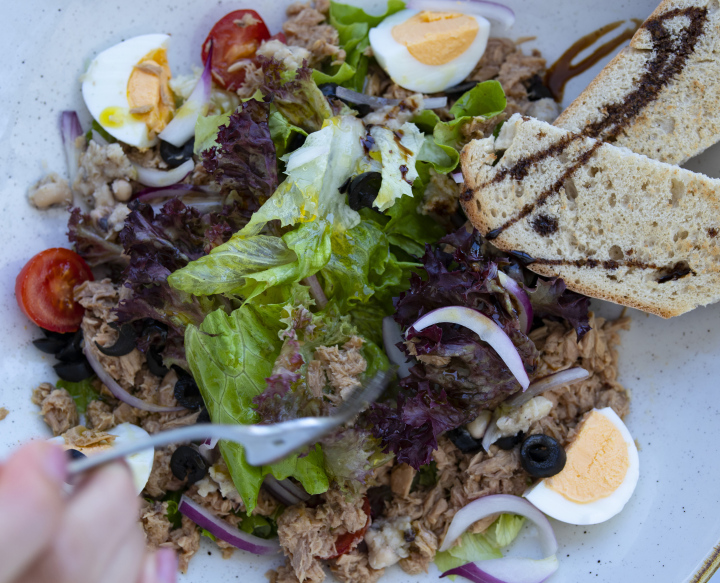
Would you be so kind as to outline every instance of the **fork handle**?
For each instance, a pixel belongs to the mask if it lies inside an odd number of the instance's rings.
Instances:
[[[147,449],[165,446],[174,443],[212,439],[221,439],[235,442],[245,446],[245,456],[248,463],[255,466],[267,465],[279,460],[308,443],[316,441],[319,435],[327,430],[327,418],[304,418],[271,425],[232,425],[202,424],[183,427],[161,432],[151,435],[149,439],[140,440],[115,447],[103,453],[73,461],[68,464],[68,471],[71,478],[91,469]]]

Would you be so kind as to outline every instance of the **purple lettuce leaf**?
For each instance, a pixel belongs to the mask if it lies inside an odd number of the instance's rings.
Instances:
[[[120,302],[116,310],[119,323],[137,322],[138,329],[147,318],[158,321],[169,327],[164,356],[168,362],[181,363],[185,360],[182,343],[185,327],[189,324],[199,325],[207,313],[220,307],[230,309],[230,301],[220,297],[199,298],[172,288],[167,284],[167,277],[175,270],[185,266],[188,262],[203,256],[216,246],[223,243],[246,223],[252,211],[239,202],[224,207],[220,212],[203,213],[182,203],[179,199],[171,199],[156,213],[150,205],[136,202],[130,204],[131,211],[120,234],[120,239],[129,262],[124,274],[125,286],[130,290]]]
[[[271,136],[268,121],[270,108],[269,103],[252,99],[243,103],[229,118],[227,124],[219,127],[216,140],[219,146],[214,146],[202,152],[202,162],[204,167],[222,187],[224,192],[235,191],[242,195],[251,195],[261,203],[268,199],[278,186],[278,176],[276,152]]]
[[[566,289],[564,281],[558,277],[546,281],[538,278],[536,288],[529,293],[530,300],[536,317],[555,317],[565,319],[575,328],[579,342],[590,329],[588,312],[590,303],[590,299],[584,296]]]

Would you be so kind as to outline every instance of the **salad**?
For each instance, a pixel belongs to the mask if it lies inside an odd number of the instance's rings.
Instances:
[[[545,60],[504,37],[513,23],[513,11],[493,3],[389,0],[385,15],[373,16],[356,7],[318,0],[314,5],[291,5],[282,32],[272,33],[253,9],[234,10],[216,23],[198,50],[203,69],[175,76],[167,57],[168,34],[134,36],[98,54],[80,81],[93,126],[82,129],[76,112],[63,112],[61,122],[70,180],[51,173],[30,190],[35,206],[69,205],[68,237],[73,249],[49,249],[32,258],[16,278],[18,307],[44,331],[35,346],[56,357],[59,381],[38,386],[32,396],[54,434],[76,455],[89,455],[138,435],[196,423],[273,423],[300,417],[329,415],[376,371],[398,366],[397,380],[376,403],[350,423],[290,457],[267,467],[249,466],[239,445],[221,442],[169,446],[131,463],[145,504],[140,518],[150,546],[173,546],[185,571],[203,536],[213,539],[226,555],[238,548],[260,555],[282,553],[286,559],[270,577],[275,581],[323,581],[326,567],[341,581],[376,581],[395,563],[412,575],[428,570],[433,561],[445,575],[460,575],[474,581],[542,581],[558,569],[557,543],[545,514],[572,524],[596,524],[617,515],[632,494],[638,475],[637,450],[621,418],[628,412],[628,395],[616,379],[618,333],[629,321],[606,322],[589,312],[589,300],[525,269],[523,256],[499,252],[468,225],[458,203],[462,185],[458,154],[466,143],[498,131],[506,117],[517,112],[551,121],[560,111],[542,82]],[[544,560],[502,558],[526,520],[537,525]]]

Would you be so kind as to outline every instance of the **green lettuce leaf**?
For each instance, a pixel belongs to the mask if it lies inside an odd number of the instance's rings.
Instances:
[[[195,131],[194,154],[198,156],[205,150],[209,149],[214,146],[219,146],[217,140],[218,128],[223,125],[227,125],[229,119],[232,112],[210,116],[199,116],[196,123]]]
[[[381,126],[375,126],[370,129],[370,133],[374,140],[380,155],[382,182],[380,190],[373,204],[379,210],[383,212],[392,207],[396,201],[404,196],[412,197],[412,184],[418,176],[416,168],[417,156],[424,142],[424,137],[415,124],[405,123],[397,132]]]
[[[90,401],[101,398],[99,394],[95,389],[92,382],[95,377],[94,376],[79,382],[72,382],[64,380],[58,380],[56,384],[56,388],[61,388],[66,390],[74,400],[78,413],[84,414]]]
[[[329,261],[320,272],[327,297],[336,301],[342,313],[347,313],[359,304],[365,303],[372,298],[385,308],[386,314],[392,311],[392,297],[405,289],[410,270],[418,265],[399,261],[389,249],[389,242],[387,237],[375,222],[363,220],[354,228],[344,232],[337,232],[332,235],[332,254]]]
[[[192,373],[198,383],[213,423],[252,424],[259,420],[252,404],[253,399],[264,391],[266,378],[270,375],[282,344],[278,334],[281,330],[285,304],[267,304],[261,306],[248,302],[229,315],[220,310],[210,313],[199,327],[189,326],[186,331],[185,344],[188,362]],[[317,447],[304,456],[295,455],[270,466],[258,467],[250,466],[245,459],[242,445],[220,441],[220,450],[227,464],[231,477],[249,512],[255,508],[258,493],[265,475],[271,472],[278,480],[294,476],[310,494],[317,494],[326,491],[329,485],[323,466],[323,452]],[[308,301],[307,290],[297,287],[293,289],[294,301]]]
[[[212,295],[221,293],[244,297],[247,301],[274,286],[295,283],[306,277],[315,273],[329,261],[331,253],[329,224],[324,220],[304,224],[280,237],[257,235],[246,238],[237,233],[226,243],[215,248],[209,254],[198,259],[171,274],[167,280],[172,287],[198,296]]]
[[[360,138],[366,134],[362,122],[354,117],[343,116],[328,119],[319,131],[310,134],[302,147],[284,157],[288,177],[253,216],[250,221],[240,232],[240,236],[247,237],[259,234],[263,227],[271,220],[279,220],[283,227],[327,218],[336,230],[345,230],[356,226],[360,220],[359,215],[346,204],[344,195],[339,192],[340,186],[350,177],[355,175],[364,153]]]
[[[271,137],[275,145],[277,157],[281,157],[286,153],[290,142],[296,134],[307,136],[307,132],[301,128],[292,124],[288,119],[273,106],[271,106],[271,110],[268,121]]]
[[[507,514],[502,514],[484,533],[474,534],[467,532],[462,535],[460,544],[453,547],[447,551],[436,554],[434,561],[440,571],[443,572],[468,563],[490,559],[502,558],[502,554],[499,549],[508,545],[514,541],[524,523],[524,517]]]
[[[364,54],[370,45],[368,36],[371,28],[375,27],[387,17],[405,8],[405,3],[401,0],[388,0],[386,13],[378,16],[369,15],[361,8],[333,1],[330,2],[329,21],[332,26],[338,30],[340,45],[346,52],[346,59],[344,65],[332,67],[326,71],[324,76],[314,73],[315,78],[318,83],[328,82],[327,78],[335,78],[342,79],[332,81],[357,91],[362,91],[367,73],[369,58]]]
[[[449,111],[455,118],[448,122],[442,122],[435,112],[431,110],[424,110],[412,120],[425,132],[432,132],[432,139],[426,139],[418,156],[419,160],[432,164],[437,172],[446,173],[455,169],[459,162],[459,151],[462,140],[462,128],[475,117],[483,117],[488,119],[500,114],[506,108],[506,99],[501,84],[493,79],[478,84],[460,97]]]

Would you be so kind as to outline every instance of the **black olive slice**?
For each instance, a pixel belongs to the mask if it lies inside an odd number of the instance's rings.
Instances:
[[[47,337],[34,340],[32,342],[37,349],[47,354],[55,354],[64,348],[68,343],[70,339],[63,339],[51,337]]]
[[[208,410],[204,407],[197,418],[196,423],[199,424],[203,424],[210,423],[211,419]]]
[[[348,204],[354,210],[358,211],[362,208],[372,208],[373,203],[377,197],[382,183],[382,177],[380,172],[366,172],[354,177],[348,186]]]
[[[566,454],[564,448],[553,438],[544,434],[535,434],[527,437],[524,441],[520,449],[521,461],[522,466],[531,476],[539,478],[545,478],[553,476],[561,472],[565,465],[566,461]]]
[[[207,473],[207,463],[204,457],[195,449],[189,446],[183,445],[178,447],[172,455],[170,462],[170,468],[174,476],[181,481],[187,479],[188,486],[202,479]]]
[[[155,346],[159,352],[164,349],[167,337],[168,330],[168,326],[156,320],[148,319],[145,323],[138,339],[138,344],[142,344],[145,346]]]
[[[82,359],[75,362],[60,362],[53,367],[59,377],[65,381],[74,382],[80,382],[91,377],[95,374],[86,359]]]
[[[73,336],[70,342],[63,348],[55,354],[55,357],[62,362],[72,363],[82,361],[85,357],[82,348],[83,338],[83,334],[81,330],[78,330]]]
[[[521,442],[524,435],[522,431],[516,435],[510,436],[506,436],[501,438],[494,443],[497,447],[503,450],[512,450],[515,446]]]
[[[448,437],[459,450],[464,453],[472,453],[480,451],[483,449],[481,440],[476,440],[465,427],[459,427],[447,432]]]
[[[468,81],[453,86],[448,88],[443,91],[446,95],[456,95],[465,93],[470,90],[474,88],[478,83],[478,81]]]
[[[190,140],[180,147],[177,147],[167,142],[160,140],[160,155],[169,168],[176,168],[193,157],[194,143],[194,136]]]
[[[186,373],[180,374],[174,388],[174,395],[177,402],[182,406],[188,409],[195,410],[203,406],[204,404],[199,388],[193,377]]]
[[[69,458],[71,460],[75,460],[82,459],[87,457],[85,454],[78,450],[74,449],[68,449],[67,451],[66,449],[66,454]]]
[[[119,335],[115,343],[110,346],[103,346],[96,342],[95,343],[97,347],[105,356],[118,357],[126,355],[133,351],[136,347],[137,334],[134,328],[131,324],[123,324],[119,330]]]
[[[333,83],[325,83],[318,86],[324,96],[330,98],[337,98],[336,91],[339,84]]]
[[[553,98],[552,93],[548,87],[544,85],[542,78],[537,74],[523,81],[527,91],[529,101],[536,101],[545,98]]]
[[[164,366],[162,357],[159,350],[154,347],[150,347],[146,353],[146,360],[148,368],[153,375],[160,377],[164,377],[169,372],[168,368]]]

